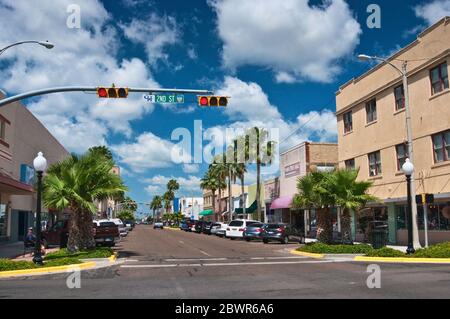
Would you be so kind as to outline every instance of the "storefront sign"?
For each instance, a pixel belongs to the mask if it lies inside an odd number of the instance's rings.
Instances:
[[[23,183],[30,185],[34,185],[35,181],[35,172],[34,168],[26,164],[21,164],[20,169],[20,181]]]

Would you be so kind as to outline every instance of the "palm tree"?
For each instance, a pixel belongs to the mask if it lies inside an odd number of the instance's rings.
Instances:
[[[268,132],[261,128],[255,127],[247,131],[245,138],[245,158],[250,162],[256,163],[257,173],[256,197],[257,205],[257,214],[262,222],[264,218],[262,214],[261,195],[261,167],[269,164],[273,160],[275,153],[274,155],[275,142],[268,140],[269,136]],[[252,140],[254,140],[255,144],[250,146]],[[253,137],[251,140],[249,137]]]
[[[93,214],[98,211],[93,201],[114,197],[123,192],[128,191],[120,177],[112,172],[114,164],[112,160],[102,156],[96,156],[95,152],[88,152],[82,156],[72,155],[62,161],[52,165],[48,170],[43,182],[43,200],[46,207],[57,210],[64,210],[68,209],[70,212],[70,220],[68,244],[68,248],[71,252],[84,249],[95,248],[95,242],[92,232],[92,226]]]
[[[228,168],[226,164],[226,162],[224,158],[224,155],[220,155],[215,158],[214,163],[210,165],[210,168],[217,182],[217,187],[219,199],[219,212],[221,215],[222,211],[222,190],[223,190],[227,187],[226,183],[226,179],[228,175]],[[216,219],[217,221],[217,216]]]
[[[380,201],[377,197],[368,194],[369,188],[374,184],[370,181],[356,181],[358,176],[359,170],[338,170],[329,176],[330,180],[329,182],[330,192],[334,198],[336,205],[342,208],[341,224],[342,234],[342,239],[343,243],[352,243],[351,232],[351,220],[350,211],[357,211],[363,208],[367,202]]]
[[[209,168],[202,179],[201,178],[200,187],[204,190],[210,190],[212,194],[212,205],[214,213],[216,212],[215,205],[215,200],[216,192],[218,189],[220,185],[218,177],[216,176],[216,172],[213,170],[211,166]]]
[[[150,209],[154,210],[153,211],[153,218],[154,220],[156,210],[158,210],[162,208],[163,207],[162,202],[163,201],[161,196],[155,195],[157,196],[154,196],[150,204]]]
[[[171,191],[166,191],[163,195],[162,199],[163,199],[164,208],[166,213],[169,213],[170,211],[171,206],[171,202],[173,199],[173,193],[169,192]]]
[[[330,172],[312,172],[307,175],[298,179],[297,186],[298,194],[295,195],[293,201],[293,207],[300,209],[316,209],[317,223],[317,238],[320,242],[329,243],[332,241],[332,228],[330,207],[334,206],[334,199],[329,192],[328,185]]]

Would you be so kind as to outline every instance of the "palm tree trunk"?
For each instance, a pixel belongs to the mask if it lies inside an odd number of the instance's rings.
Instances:
[[[244,177],[244,173],[241,178],[241,199],[242,207],[244,216],[245,218],[246,210],[245,193]]]
[[[219,219],[222,215],[222,200],[221,202],[222,194],[222,190],[223,189],[219,188],[218,193],[218,213]]]
[[[257,215],[260,219],[260,221],[264,221],[264,217],[262,215],[261,205],[260,198],[260,192],[261,194],[260,186],[260,182],[261,166],[261,162],[260,164],[259,159],[258,157],[257,166],[257,179],[256,192],[257,210]],[[259,145],[258,146],[259,148]]]
[[[69,224],[69,236],[68,240],[67,247],[70,252],[74,252],[79,250],[83,250],[95,248],[95,240],[92,232],[92,228],[93,220],[92,215],[89,211],[83,210],[75,210],[72,214]]]
[[[230,219],[231,222],[232,218],[232,213],[231,208],[232,204],[231,183],[231,177],[232,179],[231,172],[231,167],[229,167],[228,170],[228,208]]]
[[[212,202],[213,212],[215,216],[216,216],[215,201],[215,191],[212,191]],[[217,217],[216,218],[216,220],[218,220]]]
[[[331,216],[330,209],[328,208],[321,208],[323,209],[318,209],[317,214],[317,240],[320,242],[329,244],[332,240],[332,229]]]
[[[351,220],[350,211],[347,209],[343,209],[341,218],[342,238],[342,243],[347,244],[349,244],[353,242],[351,234]]]

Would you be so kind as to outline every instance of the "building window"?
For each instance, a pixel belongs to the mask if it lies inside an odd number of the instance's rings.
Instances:
[[[400,110],[405,108],[405,102],[404,89],[402,84],[394,89],[395,101],[395,107],[396,111]]]
[[[348,170],[354,170],[355,168],[355,160],[354,158],[352,159],[346,160],[345,163],[345,168]]]
[[[450,231],[450,205],[443,203],[435,203],[427,206],[427,226],[428,230],[439,231]],[[396,206],[396,219],[397,229],[407,229],[407,207],[402,205],[400,206]],[[424,221],[424,212],[423,205],[417,205],[417,221],[419,230],[423,230],[425,222]]]
[[[396,146],[397,165],[397,169],[399,172],[402,168],[403,164],[404,164],[407,157],[408,157],[407,146],[407,145],[403,143]]]
[[[369,123],[373,122],[377,120],[377,114],[376,103],[376,99],[374,99],[366,103],[366,113],[367,123]]]
[[[8,214],[7,216],[6,205],[4,204],[0,204],[0,238],[2,237],[6,237],[7,235],[8,219],[7,221]]]
[[[440,65],[430,70],[430,78],[431,82],[432,92],[433,95],[442,91],[449,88],[448,74],[447,67],[447,63],[445,62]]]
[[[1,120],[0,118],[0,139],[4,141],[5,141],[6,135],[5,130],[6,132],[6,122]]]
[[[352,119],[352,111],[350,111],[348,112],[343,114],[344,128],[344,133],[348,133],[352,131],[353,130]]]
[[[381,174],[382,173],[381,164],[381,158],[380,151],[376,151],[378,152],[375,152],[368,154],[369,162],[369,175],[372,176],[377,176]]]
[[[443,162],[445,161],[449,161],[450,159],[450,130],[436,134],[432,136],[433,143],[434,157],[435,163]]]

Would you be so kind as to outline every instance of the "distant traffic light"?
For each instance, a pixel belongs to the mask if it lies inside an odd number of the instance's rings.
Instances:
[[[97,94],[99,98],[127,98],[128,94],[128,88],[118,88],[114,87],[108,88],[102,87],[98,87],[97,90]]]
[[[228,101],[229,97],[221,96],[198,96],[198,102],[199,106],[219,106],[225,107],[228,105]]]

